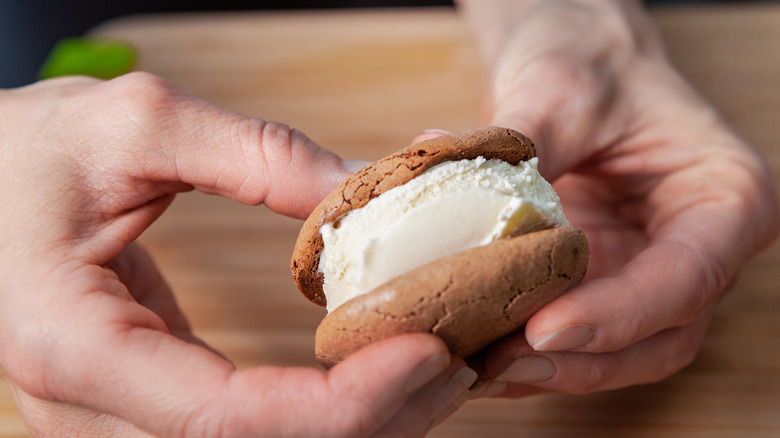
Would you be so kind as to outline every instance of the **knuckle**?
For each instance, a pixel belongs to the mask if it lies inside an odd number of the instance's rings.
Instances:
[[[116,84],[118,87],[126,89],[130,91],[153,90],[161,88],[166,88],[170,87],[169,83],[166,80],[159,76],[151,73],[138,71],[139,72],[132,72],[108,81],[108,83]]]
[[[292,143],[292,136],[294,131],[286,124],[273,121],[268,121],[263,124],[261,132],[263,144],[267,147],[278,147],[284,149],[288,149]]]
[[[51,399],[53,395],[50,390],[47,376],[50,375],[43,366],[44,361],[40,361],[38,352],[47,348],[45,342],[41,342],[41,337],[26,330],[4,330],[2,344],[0,351],[0,376],[25,393],[39,399]]]
[[[675,330],[676,339],[671,342],[673,347],[668,359],[662,362],[657,375],[655,381],[660,381],[678,372],[692,363],[697,357],[701,347],[701,343],[706,330],[697,330],[696,325],[688,326]],[[708,326],[704,323],[703,327]]]
[[[62,76],[43,80],[33,85],[33,87],[41,88],[58,93],[62,93],[69,89],[76,87],[82,87],[95,85],[104,82],[99,79],[87,76],[77,76]]]
[[[630,310],[626,311],[626,317],[625,324],[621,329],[620,335],[612,341],[607,351],[612,352],[620,350],[639,341],[645,337],[646,323],[647,319],[652,319],[652,315],[647,315],[647,311],[640,307],[634,313]]]
[[[675,357],[679,358],[679,365],[673,369],[672,373],[675,373],[681,369],[686,367],[692,363],[698,355],[701,345],[701,339],[695,336],[685,336]]]
[[[581,375],[572,382],[566,392],[577,395],[585,395],[604,390],[605,384],[611,377],[615,375],[615,371],[613,366],[607,363],[594,363],[583,371]]]
[[[293,165],[296,159],[296,152],[301,146],[306,144],[300,137],[306,138],[302,133],[291,128],[286,124],[270,121],[263,123],[261,127],[261,147],[263,162],[263,167],[267,173],[285,173],[290,169],[294,168]]]
[[[233,145],[236,149],[236,163],[243,167],[240,173],[242,180],[235,184],[234,196],[243,202],[253,205],[257,205],[263,202],[267,194],[267,189],[274,179],[269,175],[269,169],[272,164],[270,160],[274,160],[274,155],[267,150],[265,138],[265,128],[269,123],[259,119],[237,116],[233,120],[231,128],[226,131],[230,137],[225,139],[225,143]]]
[[[357,438],[367,436],[374,430],[375,419],[375,414],[366,403],[353,397],[342,397],[338,404],[340,412],[339,414],[331,416],[330,430],[334,432],[332,436],[337,436],[347,438]]]
[[[379,413],[372,406],[371,401],[358,395],[360,391],[357,391],[349,385],[347,387],[339,386],[337,387],[330,384],[330,396],[329,398],[334,406],[339,406],[338,411],[329,417],[328,427],[325,429],[330,432],[328,436],[335,436],[347,438],[355,438],[367,436],[374,432],[377,427],[379,420]]]
[[[654,307],[643,304],[648,294],[643,284],[628,277],[623,277],[622,289],[623,292],[616,303],[618,310],[610,323],[611,329],[597,330],[597,335],[589,352],[609,353],[618,351],[639,341],[649,335],[648,331],[650,322],[655,321]]]
[[[175,104],[179,101],[180,93],[168,82],[162,78],[153,74],[142,72],[133,72],[115,79],[107,83],[111,90],[113,97],[112,102],[108,102],[109,105],[114,105],[122,111],[124,118],[128,118],[137,125],[144,126],[151,122],[158,122],[161,118],[165,120],[167,115],[172,113],[175,108]]]
[[[694,264],[691,272],[698,273],[688,289],[687,298],[684,302],[676,325],[683,325],[688,324],[698,319],[707,308],[727,289],[732,277],[721,263],[713,257],[695,249],[687,247],[692,254],[690,258]]]

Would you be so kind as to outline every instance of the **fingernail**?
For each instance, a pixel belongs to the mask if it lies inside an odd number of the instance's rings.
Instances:
[[[404,385],[404,389],[408,394],[412,394],[446,369],[450,362],[450,354],[438,354],[429,358],[411,372]]]
[[[536,355],[530,355],[516,360],[510,364],[508,368],[495,379],[497,381],[520,383],[533,383],[547,380],[555,376],[557,370],[553,362],[544,357]]]
[[[359,160],[341,159],[343,169],[348,172],[353,173],[357,172],[357,171],[366,166],[369,162]]]
[[[441,130],[437,129],[429,129],[423,131],[419,134],[412,140],[412,144],[414,144],[429,140],[435,138],[450,134],[448,131]]]
[[[485,398],[493,397],[504,393],[508,387],[508,383],[491,380],[492,381],[485,381],[481,382],[470,390],[470,399]]]
[[[473,385],[477,378],[477,373],[473,370],[467,367],[463,367],[455,373],[445,385],[441,389],[434,400],[432,418],[436,424],[439,419],[445,418],[468,400],[470,395],[469,388]]]
[[[566,351],[575,349],[584,346],[593,338],[595,330],[589,326],[579,325],[577,326],[572,326],[561,329],[555,332],[533,345],[533,349],[537,351]]]

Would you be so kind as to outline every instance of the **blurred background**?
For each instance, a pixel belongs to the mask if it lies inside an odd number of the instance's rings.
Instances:
[[[452,6],[452,0],[238,0],[127,0],[123,1],[85,0],[0,0],[0,89],[21,86],[35,81],[39,68],[56,42],[62,38],[81,35],[97,24],[112,18],[133,14],[185,11],[215,11],[277,9],[362,8]],[[648,0],[650,4],[668,4],[711,3],[704,0]],[[745,1],[732,0],[728,3],[745,3]]]

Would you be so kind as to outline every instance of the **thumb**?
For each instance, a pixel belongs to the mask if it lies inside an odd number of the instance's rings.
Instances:
[[[237,392],[230,393],[233,400],[243,400],[237,410],[231,409],[236,424],[246,426],[238,435],[264,436],[270,431],[286,430],[288,436],[422,436],[443,413],[447,414],[462,395],[466,394],[476,374],[469,375],[462,360],[450,356],[444,343],[434,336],[425,334],[407,334],[370,344],[347,358],[324,374],[311,369],[287,369],[264,367],[238,371],[235,384],[230,386]],[[274,416],[258,416],[258,412],[274,412]],[[221,402],[222,406],[231,406],[231,402]]]
[[[430,427],[439,423],[468,399],[470,387],[478,376],[461,359],[450,355],[440,338],[426,334],[407,334],[370,344],[330,370],[328,377],[330,387],[335,394],[340,406],[349,407],[349,403],[360,405],[349,410],[359,416],[358,423],[372,425],[366,429],[382,428],[374,436],[423,436]]]

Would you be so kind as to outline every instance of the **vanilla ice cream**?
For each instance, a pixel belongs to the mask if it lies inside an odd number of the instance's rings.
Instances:
[[[324,244],[318,267],[324,276],[324,291],[329,312],[352,298],[365,293],[393,278],[437,259],[490,243],[497,239],[549,228],[568,225],[558,197],[550,185],[537,171],[537,157],[514,166],[503,160],[478,158],[473,160],[449,161],[434,166],[405,184],[390,190],[373,199],[363,207],[351,211],[335,224],[325,224],[320,230]]]

